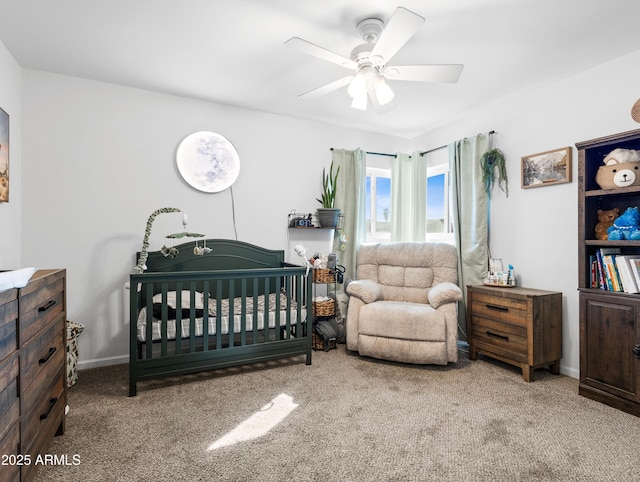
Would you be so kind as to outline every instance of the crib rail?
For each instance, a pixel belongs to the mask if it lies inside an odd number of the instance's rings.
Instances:
[[[306,354],[306,363],[311,364],[311,280],[303,267],[282,263],[282,267],[225,270],[166,272],[148,272],[130,275],[130,397],[137,394],[137,381],[164,376],[170,376]],[[138,324],[139,312],[145,308],[143,336],[144,342],[139,340]],[[168,306],[170,292],[175,292],[175,307]]]

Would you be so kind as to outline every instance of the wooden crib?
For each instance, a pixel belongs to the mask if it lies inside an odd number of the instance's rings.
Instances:
[[[160,251],[149,253],[144,274],[130,274],[130,341],[129,396],[137,395],[137,381],[172,376],[302,355],[306,355],[306,364],[311,365],[312,342],[311,317],[311,277],[306,275],[306,268],[284,262],[284,251],[267,249],[239,241],[217,239],[203,242],[212,251],[204,255],[195,255],[193,242],[177,246],[179,253],[175,258],[165,257]]]

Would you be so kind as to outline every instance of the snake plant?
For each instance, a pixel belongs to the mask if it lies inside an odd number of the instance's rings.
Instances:
[[[335,197],[336,193],[337,180],[340,168],[339,165],[334,174],[334,167],[332,161],[329,172],[328,174],[325,168],[323,168],[323,179],[322,183],[323,187],[321,198],[317,198],[317,201],[325,208],[334,208]]]

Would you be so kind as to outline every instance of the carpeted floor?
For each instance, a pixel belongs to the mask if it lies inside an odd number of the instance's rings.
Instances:
[[[402,365],[358,357],[339,345],[337,350],[314,353],[312,367],[297,359],[140,383],[138,397],[128,398],[127,365],[80,371],[78,384],[70,389],[66,434],[54,440],[49,453],[68,456],[70,464],[40,467],[37,481],[372,481],[626,481],[640,478],[640,419],[578,395],[578,380],[538,370],[534,383],[525,383],[517,369],[483,358],[472,363],[463,352],[457,365],[447,367]],[[254,439],[225,444],[242,427],[244,436],[259,423],[274,425],[266,433]],[[277,425],[272,417],[283,417]]]

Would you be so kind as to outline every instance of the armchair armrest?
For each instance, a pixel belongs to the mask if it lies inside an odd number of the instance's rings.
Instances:
[[[382,289],[375,281],[366,279],[364,280],[354,280],[349,283],[346,289],[347,294],[356,297],[365,303],[370,303],[382,299]]]
[[[462,290],[455,284],[450,282],[443,282],[431,288],[428,294],[428,300],[430,305],[435,309],[444,304],[457,301],[461,301],[463,298]]]

